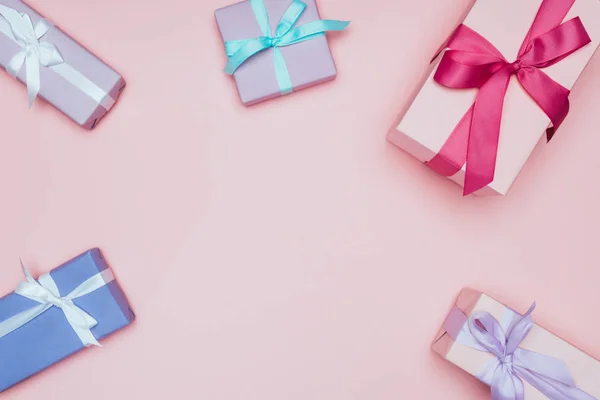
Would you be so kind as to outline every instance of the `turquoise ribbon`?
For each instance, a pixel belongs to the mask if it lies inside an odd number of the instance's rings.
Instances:
[[[293,92],[293,86],[285,60],[279,48],[289,46],[319,37],[324,36],[326,31],[343,31],[351,22],[332,20],[321,20],[310,22],[301,26],[295,27],[299,19],[306,8],[306,4],[299,0],[294,0],[279,22],[274,36],[272,35],[267,10],[263,0],[249,0],[263,36],[252,39],[229,41],[225,43],[226,52],[229,60],[224,71],[231,76],[242,64],[255,55],[270,48],[274,48],[274,60],[276,77],[282,94],[287,94]]]

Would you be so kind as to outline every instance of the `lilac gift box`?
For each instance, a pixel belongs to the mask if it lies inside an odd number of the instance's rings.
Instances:
[[[39,96],[52,104],[78,124],[87,129],[93,129],[101,118],[108,112],[126,85],[122,76],[61,30],[55,26],[50,29],[40,40],[54,45],[60,53],[65,62],[57,66],[45,67],[40,65],[40,87]],[[0,65],[6,68],[12,58],[22,50],[21,46],[7,34],[11,28],[7,20],[0,16]],[[11,8],[28,15],[35,26],[44,17],[20,0],[0,0],[0,4]],[[25,63],[21,68],[17,77],[22,82],[26,82],[26,68]]]
[[[336,79],[337,74],[336,67],[329,47],[327,36],[319,37],[287,47],[280,48],[287,65],[294,91]],[[276,77],[274,66],[274,49],[269,49],[253,56],[237,69],[233,76],[235,80],[242,103],[248,106],[274,98],[282,96]],[[245,1],[215,10],[215,16],[222,38],[224,42],[260,37],[262,33],[256,19],[249,1]],[[276,29],[278,23],[292,2],[292,0],[264,0],[272,31]],[[302,0],[307,6],[298,22],[298,26],[321,19],[318,10],[315,0]]]
[[[64,312],[57,307],[51,307],[33,319],[0,339],[0,392],[5,390],[86,347],[67,320]],[[135,317],[121,288],[116,281],[112,280],[100,288],[73,300],[74,304],[99,322],[90,331],[96,339],[100,340],[130,324]],[[65,296],[86,281],[100,273],[111,272],[99,249],[92,249],[49,272],[61,296]],[[0,299],[0,324],[5,321],[38,305],[35,301],[15,293],[12,293]]]

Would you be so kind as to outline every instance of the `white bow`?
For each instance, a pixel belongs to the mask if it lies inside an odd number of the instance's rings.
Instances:
[[[44,19],[40,20],[34,27],[32,20],[28,15],[6,6],[0,4],[0,14],[8,23],[11,29],[12,37],[22,48],[9,62],[6,68],[7,72],[16,78],[24,63],[26,66],[26,81],[30,108],[39,92],[41,84],[40,75],[40,65],[47,67],[58,65],[64,62],[63,58],[57,48],[53,44],[46,42],[40,42],[40,39],[51,29],[53,25]]]
[[[101,346],[90,330],[99,323],[95,319],[73,303],[73,300],[86,295],[106,285],[114,280],[112,272],[108,269],[95,275],[83,283],[66,296],[61,297],[56,284],[50,274],[44,274],[36,281],[21,261],[21,266],[27,282],[20,282],[14,293],[32,300],[40,304],[16,315],[0,323],[0,338],[16,330],[39,316],[52,307],[61,309],[72,328],[86,347],[93,345],[101,347]]]

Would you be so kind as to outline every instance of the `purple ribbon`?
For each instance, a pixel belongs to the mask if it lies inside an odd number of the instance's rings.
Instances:
[[[491,387],[492,400],[524,400],[524,381],[529,383],[550,400],[597,400],[597,399],[578,388],[565,362],[555,358],[524,349],[519,347],[534,326],[532,315],[535,308],[535,302],[524,317],[508,308],[500,322],[487,312],[474,312],[469,318],[455,306],[444,324],[444,328],[454,341],[473,349],[493,354],[495,358],[485,365],[476,377]]]

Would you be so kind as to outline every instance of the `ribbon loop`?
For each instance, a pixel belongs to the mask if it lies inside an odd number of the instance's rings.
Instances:
[[[470,333],[483,348],[492,353],[499,358],[503,358],[507,355],[505,347],[506,338],[503,330],[499,322],[488,313],[479,312],[474,314],[468,321],[468,325]]]
[[[298,27],[296,26],[300,18],[307,7],[305,3],[299,0],[293,0],[276,27],[274,35],[272,34],[266,7],[263,0],[249,0],[259,27],[263,33],[262,37],[252,39],[229,41],[225,43],[226,53],[229,59],[224,71],[232,76],[238,68],[249,59],[255,55],[270,48],[276,49],[274,59],[275,71],[281,94],[286,94],[293,91],[293,84],[284,58],[278,47],[289,46],[324,35],[328,31],[342,31],[348,26],[349,22],[330,20],[324,20],[314,21]]]
[[[41,84],[40,79],[40,66],[49,67],[58,65],[64,62],[63,58],[57,48],[53,44],[46,42],[40,42],[40,39],[53,27],[48,21],[42,20],[34,26],[30,16],[3,5],[0,5],[0,16],[4,18],[10,26],[13,35],[16,41],[22,48],[9,62],[7,68],[7,72],[15,78],[24,64],[26,67],[26,81],[28,92],[29,106],[31,107],[39,92]]]
[[[306,8],[306,4],[298,0],[294,0],[286,11],[276,27],[275,37],[280,38],[284,37],[298,22]]]
[[[492,400],[524,400],[524,386],[523,382],[513,371],[512,364],[500,364],[494,374],[491,387],[491,394]]]
[[[456,342],[473,349],[490,353],[495,356],[495,360],[485,365],[476,377],[491,386],[492,400],[524,400],[524,382],[529,383],[550,400],[597,400],[592,396],[578,388],[565,362],[556,358],[524,349],[520,347],[534,326],[532,314],[535,309],[535,302],[523,317],[512,311],[507,309],[501,323],[488,312],[475,312],[469,317],[456,308],[451,313],[445,324],[446,330]],[[460,325],[464,327],[459,330],[453,328]]]
[[[592,41],[580,19],[576,18],[562,23],[575,0],[544,0],[533,24],[522,45],[516,60],[510,64],[490,42],[473,30],[463,25],[458,28],[452,38],[434,76],[435,81],[447,87],[455,89],[480,88],[474,106],[465,116],[466,120],[458,124],[440,151],[428,164],[435,171],[446,176],[458,172],[466,162],[464,194],[468,195],[488,185],[494,178],[504,100],[511,75],[516,74],[519,82],[550,119],[553,127],[546,132],[549,140],[569,112],[568,90],[539,70],[555,64]],[[467,143],[460,146],[456,143]]]
[[[17,286],[15,293],[40,304],[0,323],[0,338],[16,330],[42,314],[54,306],[63,312],[66,319],[85,346],[101,346],[90,330],[98,324],[97,320],[76,305],[73,300],[86,295],[112,282],[114,278],[109,269],[95,275],[80,285],[67,295],[62,296],[54,280],[50,274],[44,274],[36,281],[21,261],[21,267],[26,280]]]
[[[590,43],[591,39],[579,17],[576,17],[549,31],[535,38],[526,49],[519,57],[523,64],[538,68],[545,68],[555,64],[585,45]]]

